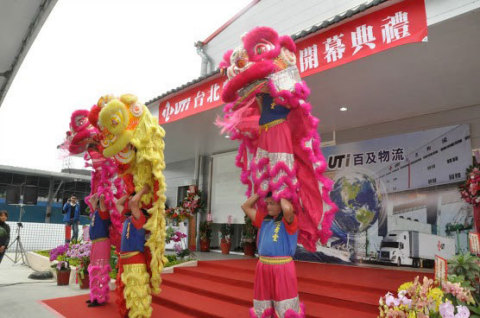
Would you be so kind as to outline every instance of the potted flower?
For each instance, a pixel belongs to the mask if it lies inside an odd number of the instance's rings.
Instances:
[[[77,280],[79,283],[81,289],[89,289],[89,278],[88,267],[90,263],[91,242],[85,242],[87,243],[72,244],[69,249],[66,253],[66,256],[77,263],[78,263],[77,270]]]
[[[256,230],[252,223],[251,219],[249,217],[245,216],[245,222],[242,228],[242,243],[244,250],[244,254],[247,256],[255,256],[255,246]]]
[[[52,265],[52,267],[55,266],[56,270],[57,281],[57,285],[61,286],[62,285],[69,285],[70,276],[71,270],[70,265],[68,261],[59,261],[56,265]]]
[[[222,254],[229,254],[230,249],[231,247],[231,243],[232,225],[229,223],[223,223],[225,224],[221,224],[220,228],[221,238],[221,246]]]
[[[211,236],[212,231],[211,228],[211,222],[208,221],[204,221],[200,223],[199,231],[200,243],[200,250],[203,252],[207,252],[209,251]]]

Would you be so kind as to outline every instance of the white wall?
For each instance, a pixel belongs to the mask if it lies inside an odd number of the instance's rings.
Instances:
[[[177,200],[177,195],[178,187],[190,185],[194,183],[194,177],[195,163],[194,159],[186,160],[167,164],[164,174],[166,181],[167,187],[166,194],[169,205],[172,207],[176,206]]]
[[[237,152],[230,152],[213,156],[212,190],[211,201],[211,209],[213,221],[215,223],[227,223],[228,216],[232,216],[232,223],[240,224],[244,224],[244,214],[240,207],[246,199],[245,195],[246,187],[240,181],[241,170],[235,166],[235,159]]]

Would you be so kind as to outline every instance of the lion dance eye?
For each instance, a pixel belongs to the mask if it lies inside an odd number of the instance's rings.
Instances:
[[[248,61],[244,58],[238,58],[240,59],[236,60],[235,64],[237,67],[238,68],[244,68],[246,66],[247,62]]]
[[[260,55],[273,49],[275,47],[270,43],[258,43],[255,47],[254,49],[257,55]]]

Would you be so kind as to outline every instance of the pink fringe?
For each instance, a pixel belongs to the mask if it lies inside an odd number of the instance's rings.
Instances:
[[[305,311],[305,307],[304,303],[300,303],[300,312],[296,312],[292,309],[288,309],[285,313],[284,318],[305,318],[306,316]],[[278,318],[278,317],[274,309],[275,308],[268,308],[263,312],[261,317],[259,318]],[[249,311],[250,317],[253,318],[258,318],[253,307],[251,307]]]
[[[263,312],[261,317],[259,318],[273,318],[277,317],[273,308],[268,308]],[[249,311],[250,317],[253,318],[258,318],[253,307],[251,307]]]
[[[124,186],[121,179],[117,175],[117,168],[113,160],[109,158],[105,158],[101,161],[97,161],[97,165],[92,173],[91,190],[90,195],[85,198],[85,201],[89,206],[93,214],[94,210],[88,201],[93,194],[97,193],[98,197],[103,194],[105,197],[105,202],[107,210],[110,211],[110,215],[111,225],[109,230],[111,243],[118,249],[119,249],[121,241],[121,235],[122,227],[121,216],[116,207],[115,201],[122,195]],[[95,151],[89,151],[90,158],[93,162],[96,157]],[[115,186],[116,192],[112,191]]]
[[[274,199],[285,198],[291,200],[296,210],[299,220],[299,243],[311,251],[315,251],[318,239],[324,245],[332,234],[330,229],[335,213],[338,209],[328,196],[334,183],[324,175],[327,165],[320,148],[320,138],[317,132],[319,120],[311,115],[311,105],[304,101],[309,95],[310,91],[305,83],[297,83],[294,92],[286,91],[277,92],[272,82],[268,82],[270,91],[276,102],[292,109],[287,121],[291,129],[294,147],[295,163],[294,171],[290,171],[286,165],[279,163],[272,167],[268,167],[267,171],[257,178],[257,171],[261,170],[269,163],[267,158],[263,158],[257,163],[247,161],[248,154],[252,159],[256,153],[258,136],[246,134],[237,127],[241,127],[239,122],[245,119],[242,115],[246,114],[253,115],[246,111],[235,115],[234,103],[227,104],[224,109],[224,122],[217,121],[217,125],[221,126],[224,131],[229,131],[231,140],[239,140],[240,144],[235,164],[242,169],[240,181],[247,186],[246,197],[250,196],[253,191],[258,191],[259,196],[264,197],[270,191],[274,192]],[[281,170],[288,174],[275,183],[271,182],[268,191],[261,190],[260,186],[262,182],[268,179],[272,180]],[[312,202],[309,198],[316,196],[306,192],[308,188],[318,190],[317,201]],[[312,139],[312,147],[307,147],[304,143]],[[280,193],[275,192],[286,184],[286,189]],[[323,201],[331,208],[323,211]],[[299,183],[293,184],[291,179],[296,176]],[[318,230],[317,226],[321,223],[322,230]],[[302,196],[303,206],[299,203]],[[249,107],[256,107],[244,102]]]
[[[110,278],[109,273],[111,269],[110,265],[98,266],[90,265],[88,268],[90,284],[90,301],[92,302],[96,300],[100,304],[108,301],[109,297],[109,284]]]
[[[306,316],[305,311],[305,307],[304,303],[301,303],[300,306],[300,312],[298,313],[296,312],[292,309],[288,309],[285,313],[285,318],[305,318]]]

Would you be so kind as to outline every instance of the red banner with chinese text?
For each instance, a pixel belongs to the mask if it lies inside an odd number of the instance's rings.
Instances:
[[[297,48],[297,66],[302,77],[307,76],[360,59],[367,56],[405,44],[424,41],[428,33],[424,0],[405,0],[398,3],[355,19],[307,38],[298,40],[296,44]],[[160,124],[171,122],[211,109],[223,104],[220,96],[226,78],[218,76],[196,87],[189,88],[159,102],[159,120]]]

